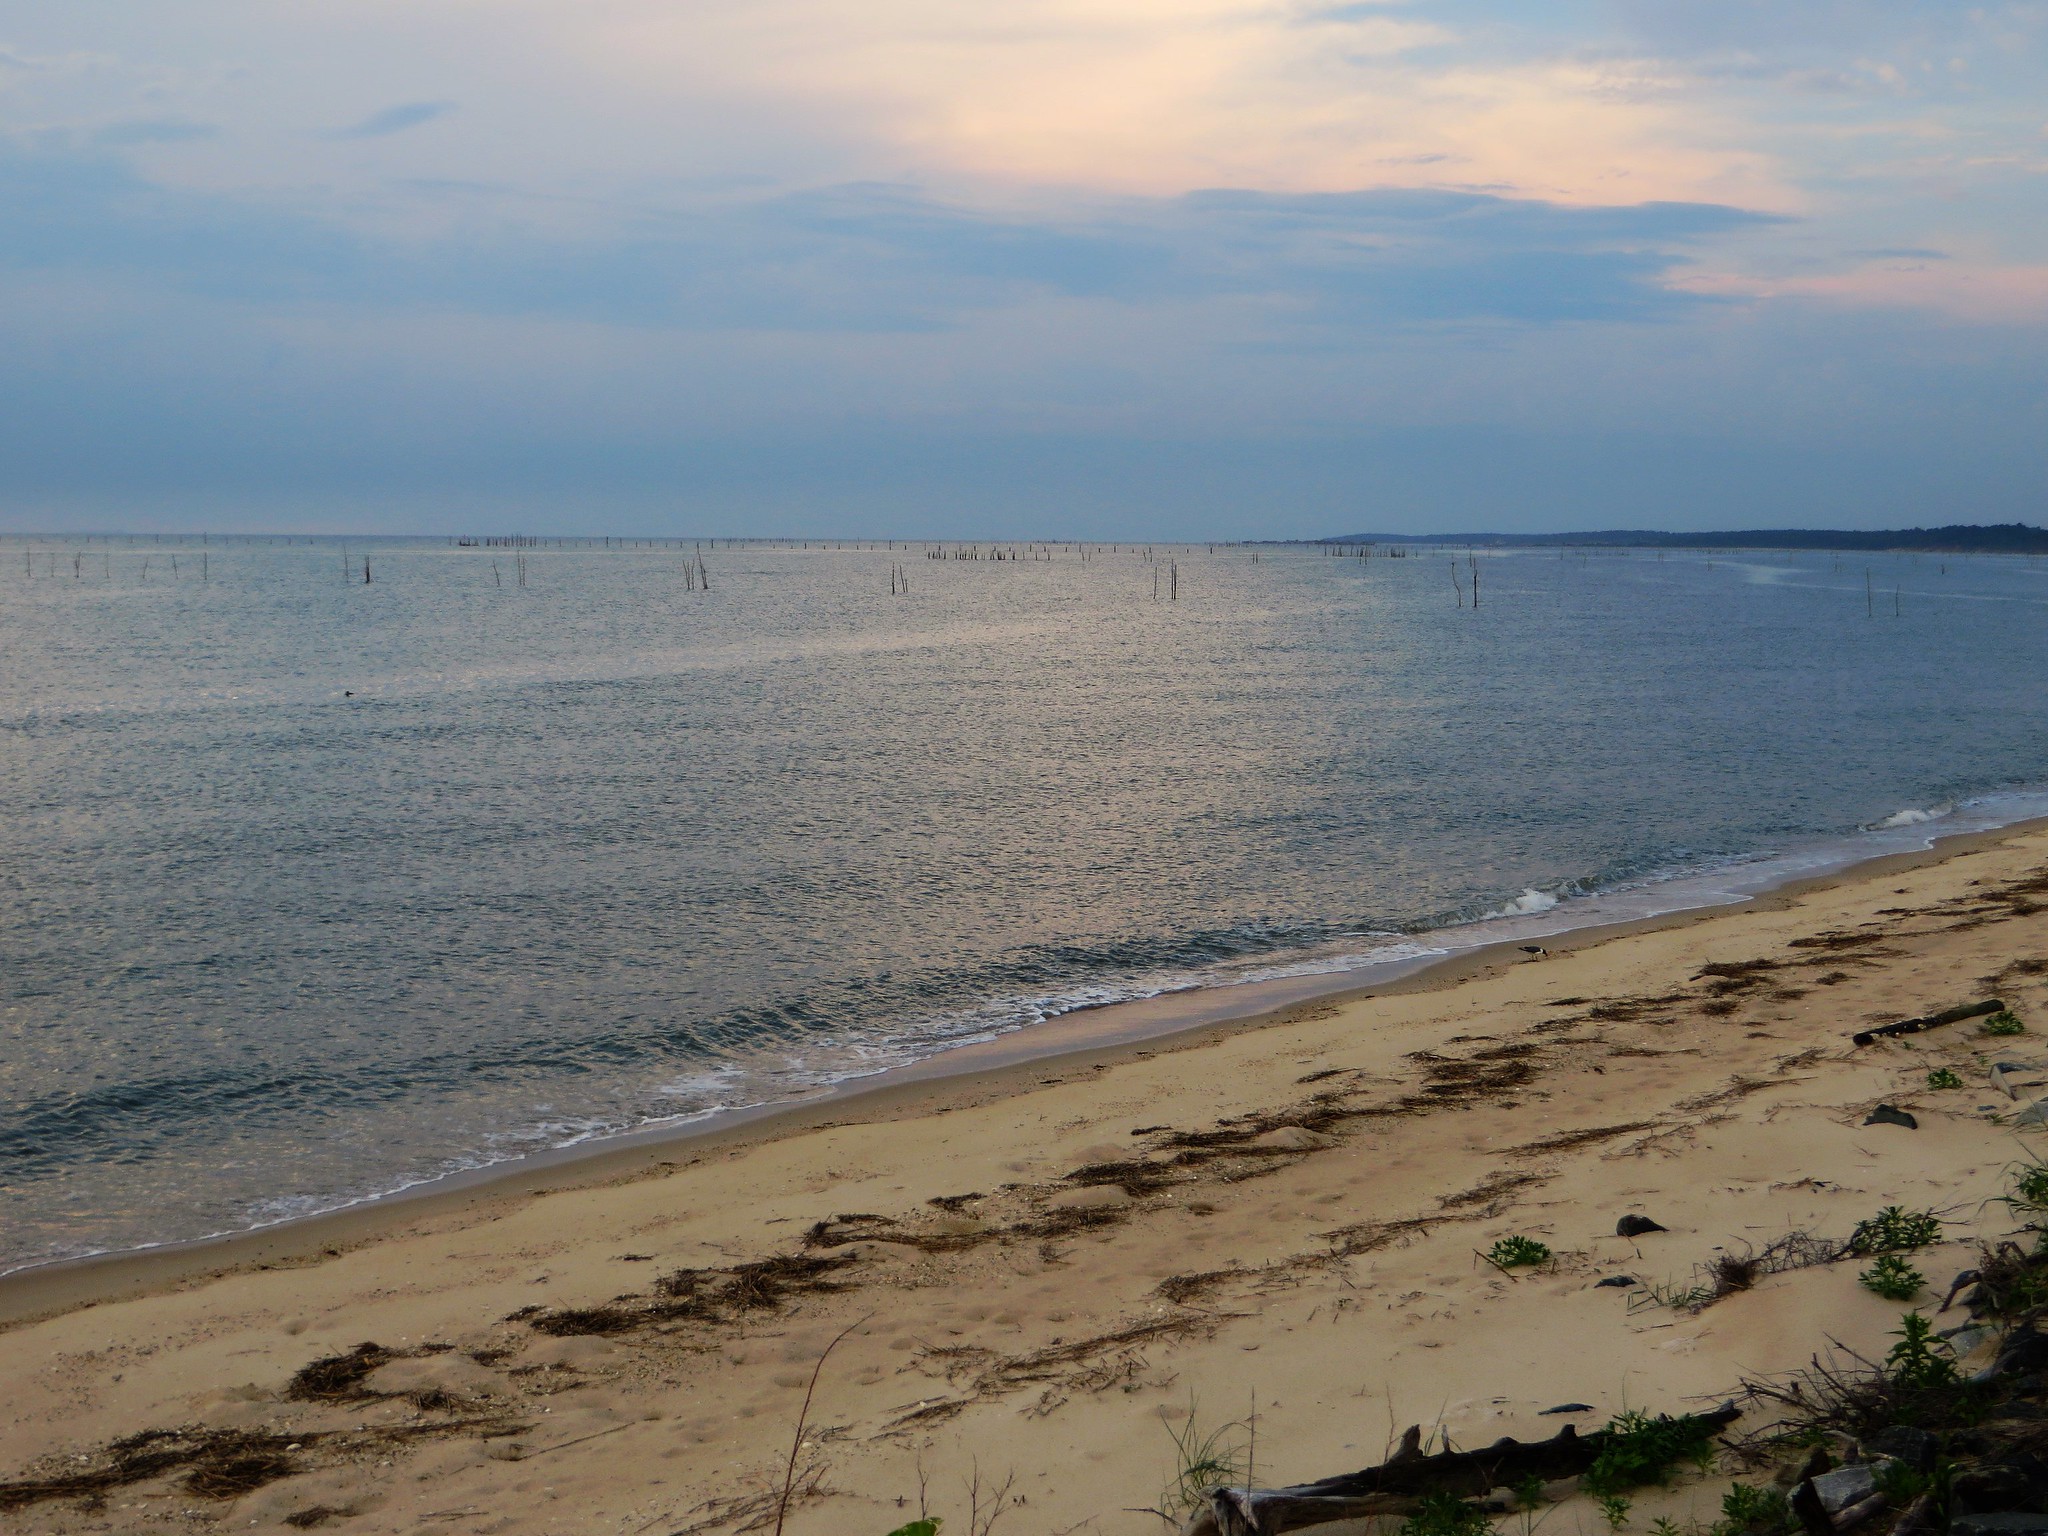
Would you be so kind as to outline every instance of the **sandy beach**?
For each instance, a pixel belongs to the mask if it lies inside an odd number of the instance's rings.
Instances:
[[[157,1471],[0,1511],[9,1529],[706,1533],[771,1527],[798,1416],[817,1369],[787,1531],[886,1534],[928,1509],[953,1534],[1138,1536],[1166,1531],[1177,1441],[1221,1431],[1271,1485],[1375,1463],[1410,1423],[1459,1445],[1597,1426],[1623,1407],[1685,1412],[1834,1346],[1878,1356],[1903,1309],[1858,1287],[1854,1262],[1780,1273],[1702,1310],[1674,1308],[1610,1276],[1682,1289],[1713,1259],[1801,1231],[1839,1238],[1883,1205],[1938,1209],[1949,1241],[1919,1259],[1936,1292],[2005,1221],[1990,1199],[2028,1144],[1988,1063],[2042,1056],[2035,1038],[1987,1039],[1976,1020],[1861,1048],[1853,1030],[1996,995],[2032,1024],[2048,989],[2048,831],[2036,826],[1875,865],[1778,897],[1530,954],[1485,951],[1405,984],[1151,1041],[908,1084],[759,1122],[196,1249],[18,1275],[0,1283],[1,1479],[55,1482],[160,1449]],[[1635,1520],[1716,1506],[1725,1477],[1640,1500]],[[1548,1265],[1503,1273],[1481,1251],[1517,1233],[1549,1245]],[[1546,1519],[1558,1532],[1607,1528],[1574,1500]],[[1909,1111],[1918,1129],[1864,1122],[1880,1102]],[[1614,1233],[1630,1212],[1667,1228],[1633,1240]],[[1927,1086],[1942,1065],[1964,1086]]]

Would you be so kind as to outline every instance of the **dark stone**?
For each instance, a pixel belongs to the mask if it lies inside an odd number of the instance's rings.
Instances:
[[[2048,1335],[2044,1335],[2035,1324],[2011,1330],[2001,1344],[1990,1371],[1997,1376],[2024,1374],[2038,1375],[2048,1370]]]
[[[1950,1536],[2037,1536],[2048,1531],[2048,1515],[2017,1511],[1990,1511],[1954,1516],[1950,1524]]]
[[[1923,1475],[1933,1471],[1939,1448],[1938,1439],[1926,1430],[1907,1425],[1891,1425],[1862,1442],[1865,1455],[1891,1457]]]
[[[2032,1480],[2022,1468],[2001,1463],[1989,1463],[1958,1471],[1952,1479],[1950,1491],[1951,1514],[1970,1514],[1995,1511],[2016,1512],[2038,1505],[2038,1497]]]
[[[1540,1415],[1577,1414],[1598,1411],[1591,1405],[1574,1402],[1554,1406],[1540,1411]]]
[[[1868,1116],[1863,1124],[1867,1126],[1878,1124],[1897,1125],[1907,1129],[1918,1130],[1918,1120],[1911,1114],[1888,1104],[1879,1104]]]
[[[1640,1215],[1630,1214],[1622,1216],[1615,1227],[1618,1236],[1630,1238],[1650,1233],[1667,1231],[1668,1229],[1651,1219]]]
[[[1596,1282],[1594,1288],[1618,1288],[1634,1286],[1637,1282],[1633,1276],[1622,1274],[1606,1277]]]
[[[1832,1516],[1876,1492],[1875,1471],[1870,1465],[1859,1463],[1823,1473],[1808,1480],[1827,1514]]]
[[[1810,1480],[1802,1480],[1792,1491],[1789,1502],[1793,1513],[1808,1536],[1834,1536],[1833,1522]]]

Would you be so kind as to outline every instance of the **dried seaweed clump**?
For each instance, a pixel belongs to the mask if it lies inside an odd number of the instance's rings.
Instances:
[[[792,1296],[844,1290],[845,1284],[831,1277],[858,1262],[851,1256],[780,1255],[722,1270],[679,1270],[656,1281],[653,1296],[626,1295],[606,1304],[590,1308],[536,1309],[514,1315],[538,1332],[554,1336],[603,1335],[619,1334],[660,1322],[680,1320],[719,1321],[748,1312],[777,1309]]]

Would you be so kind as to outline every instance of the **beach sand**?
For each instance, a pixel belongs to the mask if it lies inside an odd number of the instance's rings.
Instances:
[[[2048,832],[2033,826],[1731,910],[1664,922],[1544,955],[1481,953],[1427,979],[1163,1040],[910,1085],[742,1128],[192,1251],[73,1267],[0,1282],[0,1478],[53,1477],[104,1467],[109,1442],[151,1431],[225,1435],[193,1492],[183,1471],[0,1512],[8,1529],[678,1533],[770,1528],[798,1414],[822,1351],[787,1531],[886,1535],[928,1507],[950,1535],[1156,1534],[1180,1438],[1223,1430],[1265,1485],[1307,1480],[1375,1463],[1410,1423],[1464,1446],[1598,1425],[1621,1407],[1684,1412],[1835,1346],[1881,1357],[1902,1309],[1859,1288],[1854,1261],[1782,1273],[1696,1312],[1594,1282],[1615,1274],[1682,1287],[1712,1260],[1802,1230],[1839,1238],[1882,1205],[1940,1208],[1953,1240],[1920,1256],[1935,1305],[1977,1240],[2008,1229],[1993,1196],[2029,1139],[1986,1074],[1993,1059],[2048,1059],[2041,1035],[1994,1041],[1973,1021],[1862,1049],[1851,1030],[1996,994],[2048,1034]],[[1714,1510],[1726,1476],[1639,1500],[1633,1519]],[[1479,1253],[1510,1233],[1553,1248],[1548,1266],[1504,1274]],[[1606,1530],[1577,1500],[1544,1517],[1549,1531]],[[290,1386],[303,1367],[367,1345],[357,1364]],[[1862,1122],[1880,1101],[1910,1110],[1919,1129]],[[1613,1234],[1632,1211],[1669,1228],[1632,1241]],[[1940,1064],[1961,1074],[1960,1090],[1926,1086]]]

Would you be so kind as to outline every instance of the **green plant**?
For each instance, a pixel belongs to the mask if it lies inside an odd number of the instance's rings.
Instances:
[[[1885,1362],[1886,1374],[1894,1385],[1911,1390],[1923,1390],[1952,1386],[1959,1380],[1953,1361],[1935,1347],[1931,1324],[1925,1316],[1913,1310],[1903,1316],[1900,1328],[1895,1335],[1899,1341],[1888,1354]]]
[[[1647,1484],[1664,1482],[1674,1468],[1682,1463],[1709,1464],[1713,1455],[1712,1430],[1697,1418],[1652,1417],[1633,1409],[1616,1416],[1601,1432],[1601,1445],[1592,1465],[1582,1477],[1582,1487],[1597,1497],[1619,1493]]]
[[[1552,1250],[1540,1241],[1519,1235],[1512,1235],[1497,1240],[1487,1254],[1491,1262],[1503,1269],[1541,1265],[1552,1257]]]
[[[1618,1493],[1599,1496],[1597,1502],[1602,1515],[1611,1531],[1619,1532],[1626,1524],[1633,1502]]]
[[[889,1536],[937,1536],[942,1522],[936,1518],[927,1518],[914,1521],[901,1527]]]
[[[1716,1298],[1712,1286],[1701,1284],[1683,1286],[1652,1281],[1641,1281],[1629,1298],[1628,1309],[1631,1313],[1652,1306],[1681,1310],[1703,1306]]]
[[[1651,1536],[1681,1536],[1680,1529],[1676,1523],[1668,1516],[1660,1516],[1651,1525]]]
[[[1964,1084],[1961,1075],[1949,1067],[1939,1067],[1927,1073],[1926,1086],[1932,1090],[1949,1090],[1961,1088]]]
[[[1716,1536],[1732,1536],[1751,1531],[1778,1532],[1788,1529],[1792,1522],[1788,1497],[1783,1490],[1735,1483],[1722,1498],[1722,1520],[1716,1527]]]
[[[1925,1282],[1925,1276],[1896,1253],[1885,1253],[1858,1276],[1859,1282],[1874,1294],[1891,1301],[1908,1301],[1918,1294]]]
[[[1481,1510],[1452,1493],[1440,1491],[1423,1496],[1415,1511],[1399,1527],[1399,1536],[1490,1536],[1493,1528]]]
[[[1872,1217],[1860,1222],[1853,1231],[1846,1247],[1846,1252],[1857,1255],[1870,1255],[1898,1251],[1908,1251],[1930,1245],[1941,1239],[1941,1221],[1931,1212],[1906,1210],[1898,1206],[1888,1206]]]
[[[1212,1489],[1230,1484],[1246,1475],[1245,1447],[1237,1443],[1242,1426],[1234,1421],[1203,1434],[1197,1427],[1196,1406],[1192,1398],[1184,1426],[1178,1429],[1169,1424],[1166,1429],[1174,1444],[1175,1467],[1162,1494],[1161,1509],[1176,1517],[1185,1516],[1204,1503]]]
[[[1983,1035],[1998,1037],[2016,1036],[2026,1033],[2026,1027],[2020,1019],[2008,1010],[2002,1009],[1986,1018],[1981,1028]]]
[[[2048,1215],[2048,1163],[2028,1162],[2014,1174],[2010,1194],[2000,1198],[2015,1212],[2031,1216]]]
[[[1902,1509],[1930,1487],[1930,1479],[1902,1460],[1884,1459],[1878,1462],[1874,1474],[1877,1490],[1884,1495],[1888,1504],[1895,1509]]]

